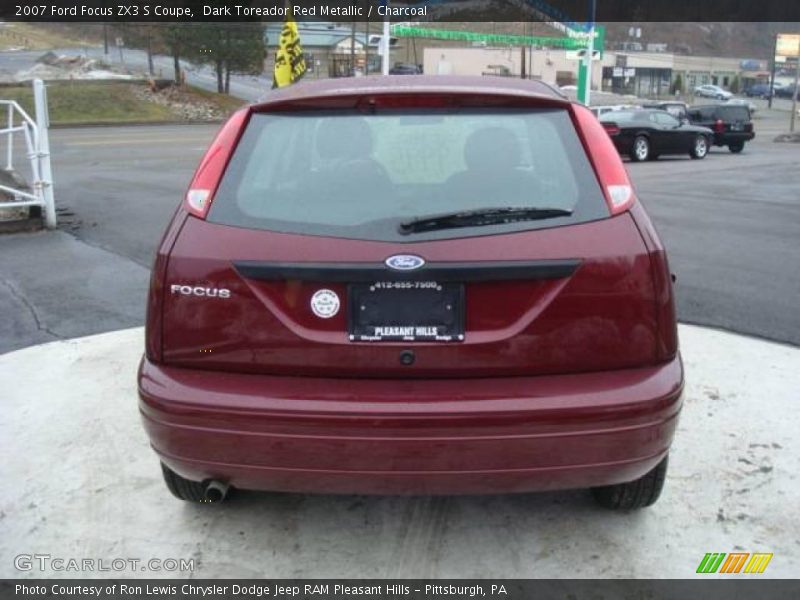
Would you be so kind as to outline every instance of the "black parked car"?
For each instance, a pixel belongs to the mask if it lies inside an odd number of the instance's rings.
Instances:
[[[682,122],[665,111],[659,110],[639,109],[615,111],[601,115],[600,120],[620,154],[627,155],[634,161],[654,160],[660,155],[673,154],[688,154],[694,159],[703,159],[708,151],[713,133],[710,129]]]
[[[415,75],[422,74],[422,69],[420,65],[405,63],[397,63],[390,69],[389,73],[392,75]]]
[[[770,85],[767,83],[755,83],[744,90],[744,94],[749,97],[769,98],[771,93],[770,89]]]
[[[775,96],[779,97],[792,99],[794,95],[795,86],[794,84],[790,84],[782,87],[775,88]]]
[[[744,105],[737,105],[723,104],[719,105],[693,106],[689,108],[688,115],[692,124],[710,128],[713,132],[713,145],[718,146],[727,146],[731,152],[738,153],[742,151],[746,142],[753,139],[755,135],[749,109]]]

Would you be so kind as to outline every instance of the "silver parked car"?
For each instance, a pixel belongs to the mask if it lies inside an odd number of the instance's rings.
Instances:
[[[708,84],[694,87],[694,95],[697,96],[717,99],[722,100],[729,100],[733,95],[732,93],[716,85]]]

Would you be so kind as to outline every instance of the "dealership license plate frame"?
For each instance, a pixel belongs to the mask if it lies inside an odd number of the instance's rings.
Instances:
[[[427,281],[401,281],[366,282],[348,284],[348,336],[352,342],[397,342],[442,343],[463,341],[465,337],[465,288],[463,283]],[[381,322],[375,323],[376,311]],[[433,327],[437,328],[435,334],[430,332]],[[380,332],[376,329],[382,327],[385,331]],[[412,328],[410,335],[406,328]],[[451,310],[446,309],[449,303]]]

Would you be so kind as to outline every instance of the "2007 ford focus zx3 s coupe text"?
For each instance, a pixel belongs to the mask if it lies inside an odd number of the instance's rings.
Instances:
[[[683,383],[671,279],[665,252],[606,131],[589,110],[539,82],[484,78],[400,76],[312,82],[274,91],[262,102],[235,113],[211,144],[158,248],[149,294],[145,355],[139,371],[140,413],[171,493],[187,501],[219,501],[230,488],[325,493],[422,494],[508,493],[586,487],[604,507],[628,509],[651,505],[661,493],[681,402]]]

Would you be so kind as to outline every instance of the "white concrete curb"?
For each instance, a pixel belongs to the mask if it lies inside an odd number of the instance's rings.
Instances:
[[[113,558],[195,558],[195,577],[595,577],[690,578],[706,552],[773,552],[775,556],[762,577],[796,577],[800,552],[800,525],[797,520],[800,462],[800,349],[691,326],[680,326],[687,377],[686,402],[672,455],[665,494],[654,508],[627,515],[600,511],[584,491],[519,496],[434,498],[340,497],[244,493],[227,505],[216,506],[183,504],[168,495],[138,419],[135,373],[144,344],[141,328],[32,347],[0,356],[0,444],[3,486],[0,509],[0,577],[79,577],[82,573],[14,569],[15,555],[45,553],[53,557],[103,559],[108,566]],[[190,573],[125,571],[85,574],[104,577],[185,576]]]

